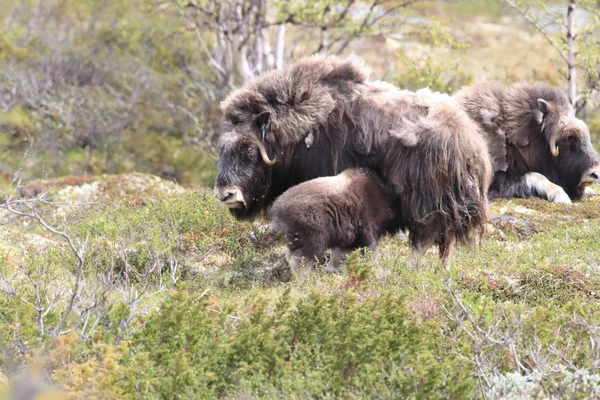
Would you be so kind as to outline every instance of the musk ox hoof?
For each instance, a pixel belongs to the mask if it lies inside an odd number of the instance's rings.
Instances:
[[[300,283],[306,281],[310,276],[311,272],[311,268],[307,266],[303,265],[297,265],[291,267],[295,280]]]
[[[341,271],[339,267],[335,267],[333,266],[327,265],[325,269],[324,270],[325,273],[332,274],[340,274]]]
[[[443,261],[441,265],[441,271],[445,272],[449,272],[450,270],[450,265],[448,261]]]
[[[421,264],[421,260],[413,257],[411,257],[407,260],[406,264],[408,269],[416,269],[420,268]]]
[[[292,271],[293,275],[298,282],[303,282],[308,279],[314,267],[315,262],[300,256],[294,255],[288,252],[286,255],[286,258]]]
[[[541,198],[545,198],[551,202],[561,204],[571,204],[571,200],[562,187],[551,182],[548,178],[541,174],[536,172],[532,172],[525,174],[524,178],[527,186],[534,194]]]
[[[571,199],[561,187],[557,186],[557,187],[550,190],[548,196],[548,200],[554,203],[561,204],[572,204]]]
[[[598,192],[597,192],[590,187],[589,186],[584,189],[584,194],[587,195],[593,196],[597,196],[599,195]]]

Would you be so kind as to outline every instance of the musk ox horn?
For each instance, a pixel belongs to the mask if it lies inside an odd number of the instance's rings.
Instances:
[[[551,154],[555,157],[559,155],[559,149],[556,145],[556,141],[558,137],[562,132],[564,128],[564,123],[561,121],[554,130],[551,134],[549,140]]]
[[[262,159],[267,165],[271,166],[275,164],[277,160],[276,156],[272,161],[269,157],[266,151],[266,149],[263,143],[255,136],[253,136],[255,142],[259,149]]]

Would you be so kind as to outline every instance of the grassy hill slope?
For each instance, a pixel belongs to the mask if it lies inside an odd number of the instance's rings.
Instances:
[[[40,214],[59,227],[66,223],[68,235],[86,242],[79,293],[60,336],[52,337],[51,330],[65,313],[77,272],[76,260],[63,240],[30,221],[2,215],[5,225],[0,236],[0,369],[4,375],[0,391],[19,390],[18,373],[23,365],[30,365],[28,380],[44,376],[73,398],[171,398],[176,392],[179,398],[458,398],[519,392],[532,399],[538,393],[561,395],[598,395],[598,298],[600,294],[600,197],[591,197],[570,206],[554,205],[538,200],[504,200],[492,202],[488,232],[482,244],[471,249],[459,246],[450,273],[436,271],[437,255],[430,250],[420,270],[405,267],[409,249],[403,235],[382,240],[379,258],[356,253],[346,262],[343,275],[330,276],[318,271],[303,283],[293,282],[283,258],[283,242],[268,233],[260,223],[237,223],[205,188],[181,187],[149,175],[133,174],[80,180],[70,179],[39,182],[24,189],[34,192],[52,188],[47,198],[61,205],[41,205]],[[74,201],[89,205],[71,206]]]

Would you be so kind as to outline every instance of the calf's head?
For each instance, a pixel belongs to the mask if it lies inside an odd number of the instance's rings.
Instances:
[[[571,113],[565,115],[555,111],[553,102],[548,102],[543,99],[538,99],[539,109],[536,114],[536,118],[547,141],[552,160],[553,168],[560,180],[561,184],[569,196],[574,199],[582,197],[585,187],[595,183],[600,177],[600,157],[593,147],[587,125]]]
[[[262,113],[251,121],[244,121],[228,119],[223,123],[222,132],[219,142],[219,154],[218,171],[214,191],[216,198],[229,208],[231,213],[238,219],[244,219],[251,218],[260,211],[269,194],[271,182],[271,170],[277,159],[268,155],[268,151],[264,143],[264,137],[270,131],[269,113]]]

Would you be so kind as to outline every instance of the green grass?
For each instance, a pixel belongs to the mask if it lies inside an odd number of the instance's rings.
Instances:
[[[166,398],[175,395],[197,398],[394,398],[464,398],[505,391],[518,379],[531,383],[530,396],[543,390],[561,393],[563,380],[574,379],[573,365],[594,374],[593,338],[583,325],[573,323],[578,317],[593,322],[598,311],[600,250],[599,197],[589,197],[570,206],[555,205],[539,200],[498,200],[490,205],[490,228],[483,242],[471,248],[458,246],[449,273],[438,271],[437,254],[431,250],[418,270],[405,267],[409,249],[403,236],[387,237],[381,241],[377,263],[372,254],[352,254],[339,277],[317,272],[301,283],[294,281],[283,258],[283,243],[255,225],[235,221],[207,189],[171,187],[144,175],[100,177],[98,197],[105,200],[66,215],[71,236],[88,240],[80,301],[66,322],[72,333],[52,339],[48,331],[60,320],[72,286],[75,262],[62,241],[31,225],[10,224],[11,234],[0,238],[0,276],[19,290],[0,292],[0,328],[3,347],[0,370],[11,376],[21,363],[41,365],[57,387],[77,397]],[[528,360],[534,347],[563,369],[536,381],[524,371],[517,378],[511,347],[521,360]],[[486,362],[490,385],[480,383],[481,369],[475,363],[477,331],[492,327],[502,336],[516,330],[513,346],[489,343],[478,357]],[[40,282],[46,296],[57,304],[43,319],[48,329],[41,335],[34,305],[37,297],[34,282]],[[84,328],[79,315],[93,303],[100,302]],[[450,293],[451,286],[474,319],[468,320]],[[528,371],[548,372],[542,364],[531,363]],[[582,385],[578,392],[593,394],[594,387]],[[52,218],[52,207],[42,211]],[[561,348],[561,357],[552,351]]]

